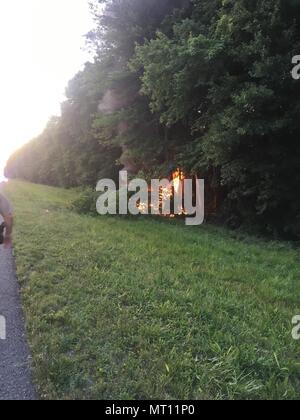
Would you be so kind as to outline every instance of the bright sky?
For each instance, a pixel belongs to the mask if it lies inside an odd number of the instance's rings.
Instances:
[[[0,116],[0,182],[2,177],[4,165],[10,154],[19,147],[42,132],[49,118],[60,113],[60,104],[64,99],[64,92],[68,82],[77,72],[89,58],[87,52],[83,51],[84,43],[84,36],[94,25],[90,14],[87,0],[0,0]]]

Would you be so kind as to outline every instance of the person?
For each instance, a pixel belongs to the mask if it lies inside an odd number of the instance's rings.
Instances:
[[[5,226],[4,245],[7,249],[8,248],[12,246],[12,242],[13,220],[13,213],[12,208],[7,198],[0,193],[0,214],[2,217],[4,221]],[[0,224],[2,224],[1,220]]]

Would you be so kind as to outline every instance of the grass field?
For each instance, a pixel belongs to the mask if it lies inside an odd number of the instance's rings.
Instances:
[[[67,205],[75,196],[75,192],[11,181],[6,187],[6,192],[13,202],[16,213],[15,252],[33,358],[35,380],[42,398],[83,399],[300,399],[300,343],[291,339],[292,317],[300,313],[300,273],[299,251],[281,243],[270,243],[244,236],[239,237],[225,230],[209,226],[199,228],[187,227],[178,223],[144,219],[129,219],[81,216],[69,211]]]

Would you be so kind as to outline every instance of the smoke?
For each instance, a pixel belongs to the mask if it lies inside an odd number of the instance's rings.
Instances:
[[[108,90],[100,102],[98,106],[98,111],[103,114],[108,115],[116,111],[121,109],[127,105],[128,104],[128,100],[124,98],[121,98],[116,92],[112,90]]]

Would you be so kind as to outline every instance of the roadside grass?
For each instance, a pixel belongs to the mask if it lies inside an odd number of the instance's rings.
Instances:
[[[35,380],[42,399],[300,399],[300,343],[291,339],[292,317],[300,312],[300,273],[299,252],[283,243],[267,242],[249,237],[237,239],[224,229],[207,226],[193,228],[170,222],[166,223],[145,218],[133,220],[109,217],[92,218],[70,212],[67,207],[76,192],[13,181],[6,186],[6,192],[14,204],[16,213],[15,248],[18,275],[21,286],[30,344],[32,351]]]

